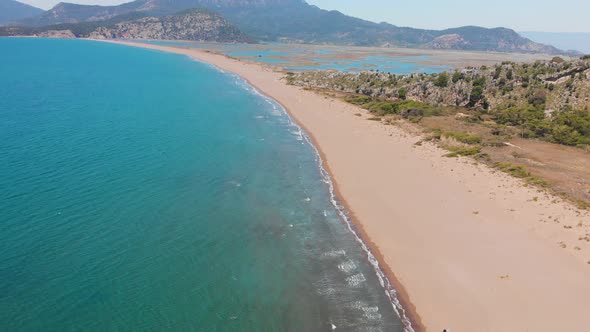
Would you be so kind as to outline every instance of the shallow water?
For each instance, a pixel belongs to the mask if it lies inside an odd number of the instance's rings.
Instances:
[[[129,331],[133,330],[214,331],[330,331],[334,324],[338,331],[402,331],[404,327],[374,268],[331,194],[331,185],[319,164],[317,153],[306,137],[277,104],[261,96],[242,80],[180,55],[81,40],[0,39],[0,261],[0,326],[7,331]]]
[[[357,72],[369,70],[375,70],[400,75],[405,75],[415,73],[438,73],[452,68],[451,66],[440,64],[440,60],[427,55],[405,56],[390,54],[389,49],[365,48],[357,47],[353,50],[345,46],[340,47],[312,45],[294,45],[277,43],[261,44],[227,44],[181,41],[142,41],[138,42],[212,50],[230,56],[268,64],[286,69],[290,71],[334,70],[348,72]]]

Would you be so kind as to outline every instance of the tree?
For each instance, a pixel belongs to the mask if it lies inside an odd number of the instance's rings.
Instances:
[[[456,71],[455,71],[452,77],[452,81],[453,83],[457,83],[460,80],[464,79],[464,74],[462,72]]]
[[[530,104],[532,104],[535,108],[539,109],[544,108],[546,101],[547,97],[547,93],[543,90],[541,89],[537,89],[529,98],[528,100]]]
[[[449,78],[447,73],[445,72],[443,72],[438,75],[434,83],[435,86],[443,88],[448,86]]]
[[[403,87],[398,90],[398,97],[403,100],[405,100],[407,96],[407,91],[405,87]]]
[[[506,74],[506,78],[509,80],[512,80],[513,78],[513,72],[511,68],[510,70],[508,70]]]
[[[473,81],[473,86],[469,100],[469,106],[474,107],[483,97],[485,82],[486,82],[484,77],[480,77]]]

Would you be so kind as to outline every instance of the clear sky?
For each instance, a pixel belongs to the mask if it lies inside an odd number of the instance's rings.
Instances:
[[[401,26],[408,26],[420,28],[442,29],[467,25],[475,25],[487,27],[507,27],[520,31],[582,32],[590,32],[590,0],[440,0],[306,0],[310,3],[325,9],[336,9],[346,14],[378,22],[386,22]],[[47,10],[61,0],[20,0],[21,1]],[[130,0],[62,0],[69,2],[108,5],[122,3]]]

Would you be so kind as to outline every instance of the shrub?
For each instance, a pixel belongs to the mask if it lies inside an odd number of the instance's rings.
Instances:
[[[568,110],[560,112],[554,113],[552,120],[553,123],[559,125],[565,125],[572,128],[578,132],[583,136],[590,139],[590,112],[587,110]]]
[[[528,100],[530,104],[537,108],[541,108],[544,107],[545,103],[546,103],[547,95],[546,91],[541,89],[537,89],[529,98]]]
[[[499,170],[517,178],[520,178],[531,184],[542,187],[547,187],[548,183],[542,179],[531,174],[526,167],[503,162],[498,162],[493,165]]]
[[[533,120],[543,120],[545,116],[544,111],[538,109],[530,105],[526,107],[511,107],[507,109],[497,112],[496,115],[495,120],[500,124],[512,125],[513,126],[523,125]]]
[[[585,141],[587,142],[583,136],[576,130],[566,125],[559,125],[559,124],[552,127],[551,134],[551,139],[555,142],[561,144],[573,146],[584,145]]]
[[[478,147],[468,147],[464,148],[456,147],[447,147],[446,149],[450,151],[452,151],[444,156],[446,157],[450,157],[467,156],[472,156],[477,155],[481,153],[481,149]]]
[[[452,77],[452,81],[453,83],[457,83],[460,80],[464,79],[464,74],[462,72],[456,71],[455,71]]]
[[[471,92],[469,99],[469,106],[473,107],[474,106],[482,99],[483,95],[483,87],[479,86],[474,86]]]
[[[449,78],[447,73],[445,72],[441,72],[437,77],[434,83],[435,86],[444,88],[448,86]]]
[[[398,97],[403,100],[405,100],[407,96],[407,91],[405,87],[403,87],[398,90]]]
[[[350,96],[352,97],[347,97],[346,100],[348,102],[357,105],[363,105],[372,101],[372,98],[368,96]]]
[[[473,107],[474,106],[483,98],[483,94],[485,85],[486,82],[485,77],[481,77],[474,80],[472,89],[469,100],[469,106]]]
[[[448,131],[450,132],[445,132],[444,136],[455,139],[456,140],[462,143],[473,145],[475,144],[479,144],[482,142],[482,138],[476,135],[472,135],[472,134],[453,131]]]
[[[512,80],[513,78],[513,72],[511,68],[506,74],[506,78],[509,80]]]
[[[379,115],[394,114],[398,112],[398,108],[396,104],[391,102],[379,102],[375,101],[369,103],[365,105],[368,110]]]

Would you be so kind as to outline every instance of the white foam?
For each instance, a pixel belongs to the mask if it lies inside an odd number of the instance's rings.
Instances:
[[[356,309],[362,311],[364,316],[369,320],[381,320],[382,316],[379,312],[379,307],[375,306],[369,306],[366,302],[362,301],[355,301],[351,306],[351,308]]]
[[[352,272],[353,271],[357,268],[357,266],[352,260],[348,260],[338,265],[338,269],[343,272],[348,273]]]
[[[361,273],[359,273],[348,277],[345,279],[348,285],[349,286],[354,288],[358,287],[366,281],[366,280],[365,276]]]
[[[334,250],[332,251],[326,252],[322,254],[322,257],[339,257],[347,255],[345,250]]]
[[[307,142],[314,151],[316,156],[316,160],[322,176],[323,180],[328,186],[330,194],[330,200],[341,218],[346,224],[349,230],[360,244],[368,259],[375,271],[385,292],[391,303],[395,312],[404,325],[405,332],[415,332],[410,321],[397,297],[397,292],[382,270],[380,269],[379,264],[376,258],[361,238],[344,208],[338,201],[335,192],[334,185],[330,178],[329,174],[325,168],[318,149],[313,145],[309,136],[303,132],[283,107],[277,102],[259,91],[239,76],[232,73],[227,73],[216,66],[212,66],[221,72],[234,77],[240,86],[254,94],[259,96],[272,106],[271,114],[279,116],[285,116],[289,125],[297,128],[301,134],[303,141]]]
[[[317,293],[324,296],[328,296],[333,295],[337,293],[336,289],[328,287],[328,288],[319,289],[318,288]]]

